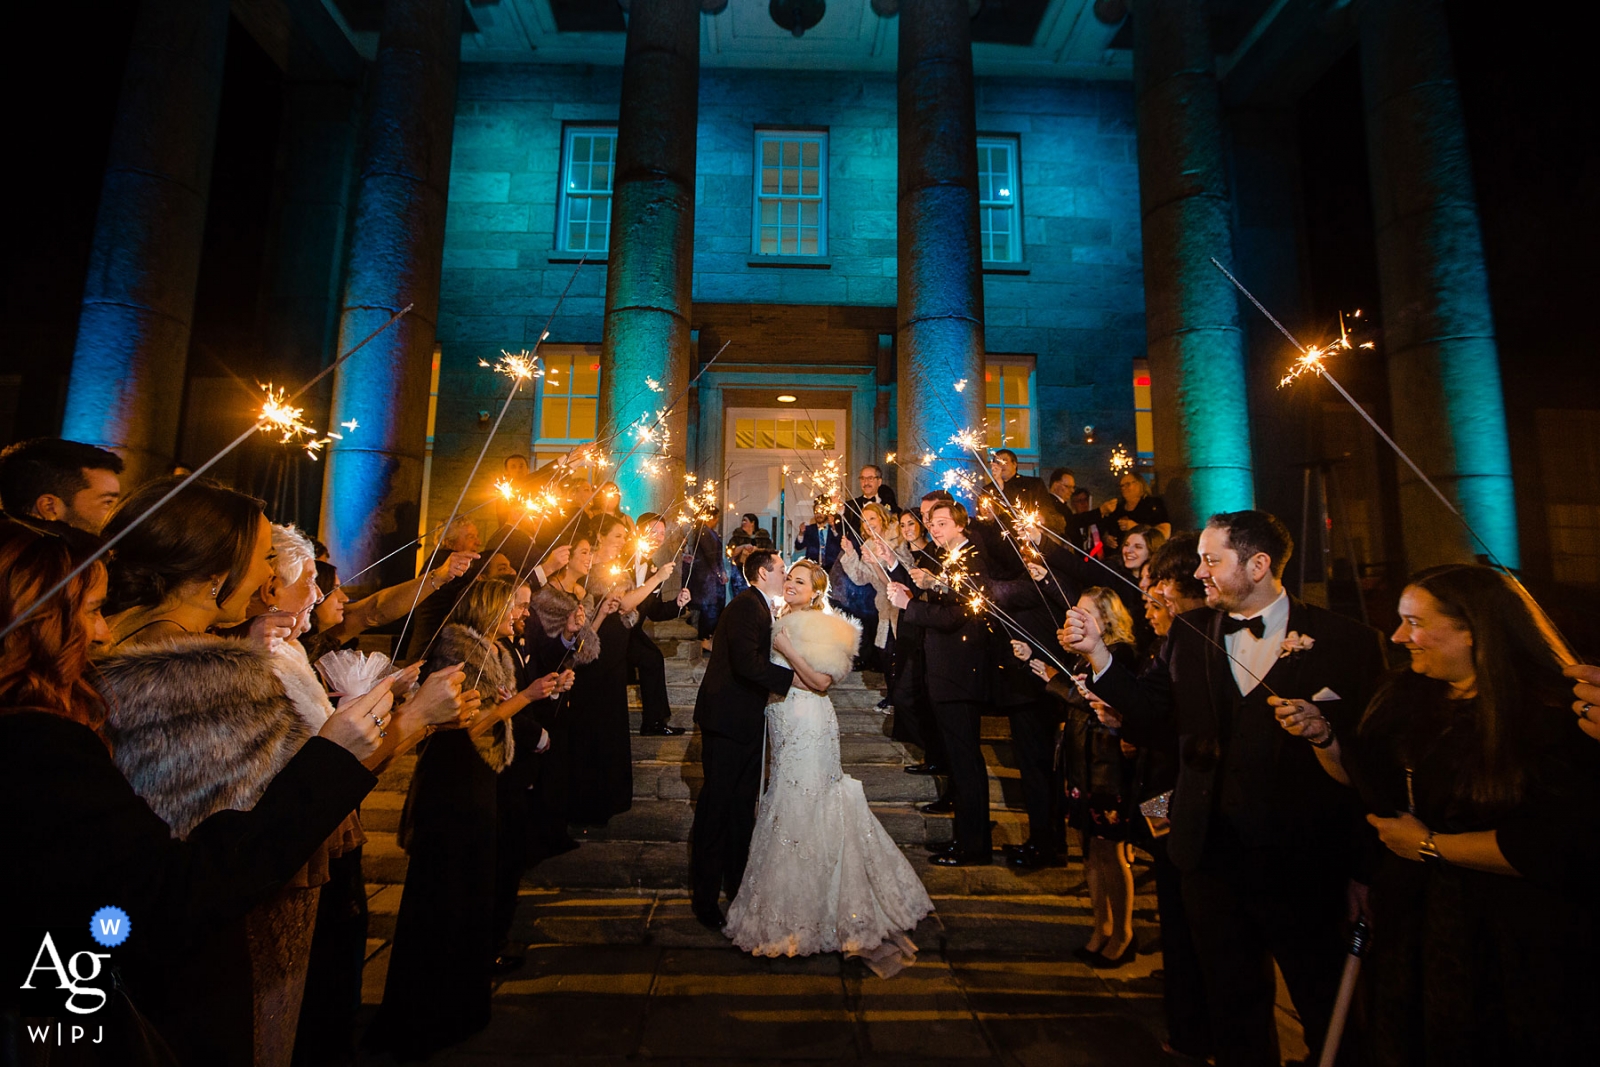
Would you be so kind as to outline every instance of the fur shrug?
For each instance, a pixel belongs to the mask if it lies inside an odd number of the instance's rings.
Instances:
[[[593,600],[580,601],[571,594],[547,584],[534,595],[530,606],[534,617],[547,637],[554,638],[560,636],[573,610],[581,606],[585,607],[586,624],[578,632],[574,660],[578,664],[587,664],[597,659],[600,651],[600,640],[592,622]]]
[[[481,695],[486,709],[501,700],[501,691],[516,691],[518,687],[511,653],[496,642],[488,641],[474,629],[458,623],[449,623],[441,629],[423,668],[423,677],[458,663],[464,664],[465,678],[462,688],[476,688]],[[480,757],[496,772],[501,771],[514,760],[514,736],[508,720],[497,723],[487,732],[473,739]]]
[[[851,671],[861,632],[860,624],[848,616],[834,611],[806,610],[787,613],[774,623],[774,632],[787,634],[796,651],[814,670],[828,675],[837,682]]]
[[[118,767],[136,791],[169,826],[175,838],[184,838],[202,821],[219,810],[252,808],[273,778],[316,731],[296,711],[267,653],[243,642],[203,635],[193,635],[119,650],[97,661],[100,689],[109,704],[106,731]]]

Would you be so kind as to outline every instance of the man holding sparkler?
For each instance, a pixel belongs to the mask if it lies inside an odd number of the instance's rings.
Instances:
[[[888,598],[908,622],[924,630],[928,690],[932,698],[933,716],[946,749],[955,819],[955,838],[950,847],[930,856],[930,863],[941,866],[987,865],[993,861],[987,772],[981,748],[980,729],[983,706],[988,699],[989,633],[982,616],[969,611],[967,587],[983,589],[988,571],[980,549],[966,539],[967,511],[960,503],[935,501],[928,510],[927,530],[944,552],[943,571],[937,576],[919,568],[909,573],[915,584],[924,591],[924,597],[913,601],[910,590],[899,581],[889,587]]]
[[[1279,1061],[1272,963],[1277,962],[1301,1019],[1308,1048],[1320,1048],[1332,1011],[1345,952],[1340,923],[1360,894],[1351,880],[1366,835],[1355,793],[1322,776],[1313,748],[1286,733],[1272,710],[1287,697],[1311,701],[1336,734],[1351,734],[1386,664],[1381,636],[1371,628],[1289,597],[1280,580],[1293,543],[1281,521],[1263,511],[1215,514],[1200,536],[1197,576],[1206,588],[1206,608],[1180,616],[1152,667],[1138,676],[1114,663],[1093,618],[1077,608],[1068,613],[1062,643],[1090,659],[1093,691],[1122,717],[1122,736],[1132,744],[1177,749],[1180,765],[1169,811],[1168,856],[1182,873],[1182,894],[1202,968],[1217,1064],[1278,1065]]]
[[[668,600],[662,597],[658,586],[638,606],[641,624],[630,628],[627,660],[629,671],[638,680],[642,705],[641,736],[675,736],[685,732],[684,728],[670,726],[669,697],[666,686],[664,656],[642,624],[642,620],[663,621],[674,620],[690,598],[689,590],[681,587],[675,598]],[[643,587],[656,568],[653,558],[665,543],[667,536],[666,524],[658,514],[646,512],[638,518],[632,565],[632,583],[635,588]]]

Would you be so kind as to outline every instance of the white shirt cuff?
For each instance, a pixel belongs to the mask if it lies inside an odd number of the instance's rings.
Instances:
[[[545,571],[542,565],[536,564],[533,570],[541,585],[547,584],[548,579]]]

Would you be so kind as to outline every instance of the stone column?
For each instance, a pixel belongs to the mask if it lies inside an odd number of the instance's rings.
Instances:
[[[1374,0],[1361,15],[1361,63],[1383,318],[1383,335],[1392,403],[1394,438],[1453,502],[1503,564],[1518,566],[1517,514],[1499,366],[1480,229],[1461,105],[1454,73],[1443,3],[1438,0]],[[1408,566],[1413,570],[1440,563],[1466,561],[1485,551],[1404,464],[1398,465],[1401,524]]]
[[[960,430],[983,432],[984,317],[978,208],[975,103],[968,0],[916,0],[899,8],[898,87],[897,321],[898,449],[906,457],[928,450],[940,456],[933,471],[907,463],[900,467],[899,499],[909,507],[938,484],[944,468],[973,466],[973,456],[949,440]],[[958,393],[954,384],[964,378],[968,384]]]
[[[390,0],[385,4],[359,176],[336,354],[345,352],[408,303],[415,309],[337,370],[329,426],[355,419],[360,427],[328,450],[319,533],[343,571],[353,573],[417,534],[432,356],[435,340],[459,58],[460,0]],[[402,552],[391,565],[366,578],[364,586],[408,578],[413,572],[411,555]]]
[[[1152,377],[1157,471],[1175,528],[1192,527],[1214,512],[1252,507],[1253,489],[1245,364],[1235,291],[1209,261],[1213,256],[1232,270],[1231,212],[1220,117],[1221,107],[1203,0],[1133,0],[1134,68],[1148,353]]]
[[[340,76],[319,60],[298,28],[291,43],[280,147],[280,178],[274,199],[273,223],[257,316],[263,357],[260,373],[293,388],[315,376],[332,358],[338,330],[347,227],[359,146],[361,93],[358,83]],[[304,462],[299,452],[284,452],[299,469],[294,511],[308,528],[315,527],[324,464]],[[334,382],[325,377],[301,401],[313,426],[327,427]]]
[[[631,0],[621,91],[603,335],[600,417],[601,436],[614,432],[617,459],[638,441],[626,427],[670,403],[687,386],[691,351],[690,325],[699,61],[699,0]],[[665,472],[653,478],[643,472],[637,457],[620,465],[613,474],[634,514],[662,508],[680,491],[688,408],[681,400],[667,420],[672,459]],[[651,454],[657,445],[642,444],[638,455]],[[660,393],[646,387],[646,378],[660,383]],[[720,455],[709,464],[720,468]]]
[[[213,157],[229,19],[228,0],[143,0],[134,28],[100,199],[61,435],[118,450],[128,463],[125,486],[167,473],[176,445]]]

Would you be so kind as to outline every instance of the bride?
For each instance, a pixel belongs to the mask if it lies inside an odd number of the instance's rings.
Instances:
[[[858,625],[826,609],[827,573],[810,561],[799,561],[789,570],[781,616],[773,625],[773,658],[793,668],[796,682],[783,700],[768,705],[766,712],[771,764],[743,879],[729,911],[724,931],[740,949],[762,956],[799,956],[836,951],[861,957],[881,977],[888,977],[914,962],[916,950],[908,935],[934,907],[916,873],[870,810],[860,782],[842,773],[837,719],[826,689],[849,671],[859,639]]]

